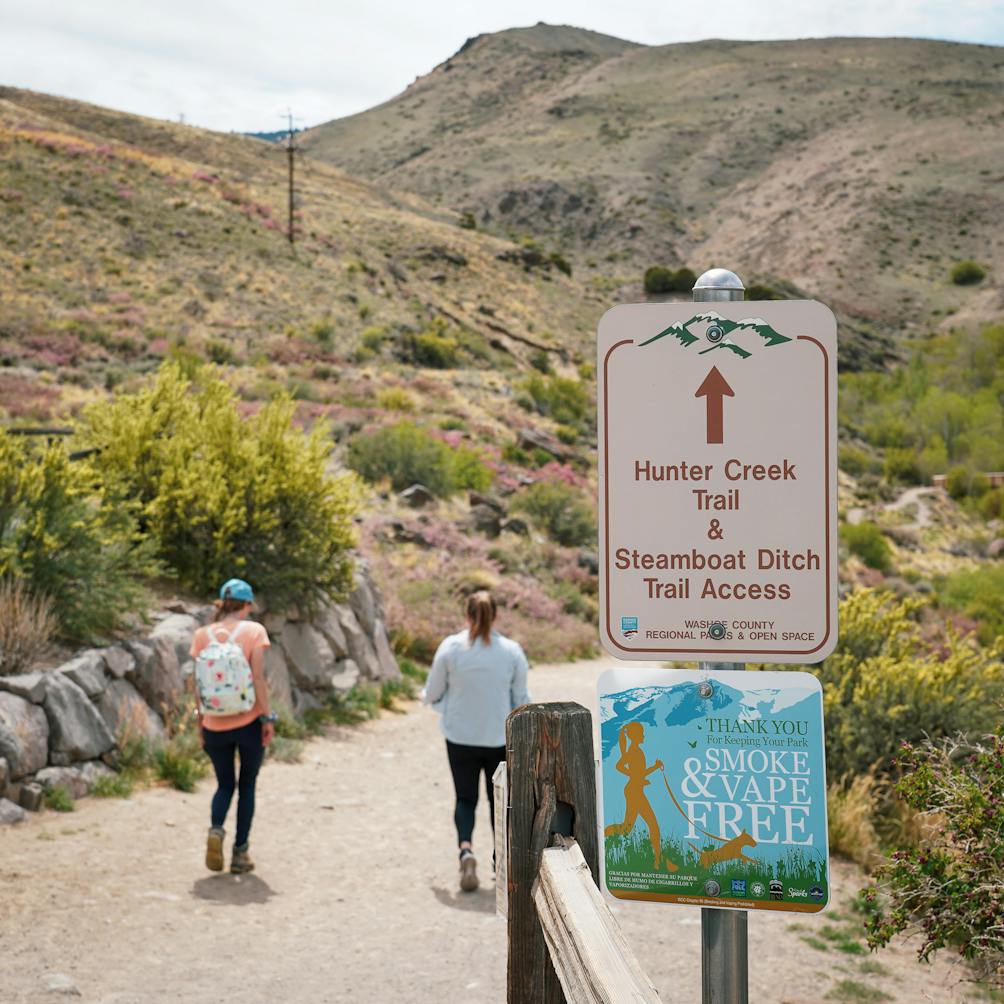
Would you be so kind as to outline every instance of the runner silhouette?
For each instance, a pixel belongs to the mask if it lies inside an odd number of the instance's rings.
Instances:
[[[641,747],[645,737],[644,726],[641,722],[630,722],[622,726],[619,735],[619,744],[621,755],[616,765],[617,770],[629,778],[624,788],[625,802],[625,814],[623,822],[609,825],[604,829],[605,836],[629,835],[639,816],[646,822],[653,851],[655,871],[662,867],[661,836],[657,819],[644,790],[649,783],[648,775],[664,768],[663,762],[657,759],[652,766],[647,766],[645,754]],[[665,865],[667,870],[676,872],[677,866],[667,858]]]

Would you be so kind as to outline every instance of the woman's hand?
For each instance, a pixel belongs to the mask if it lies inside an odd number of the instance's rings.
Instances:
[[[268,748],[275,734],[275,725],[271,722],[265,722],[262,727],[262,744],[264,748]]]
[[[652,767],[655,769],[663,769],[664,767],[663,761],[661,759],[657,759]]]

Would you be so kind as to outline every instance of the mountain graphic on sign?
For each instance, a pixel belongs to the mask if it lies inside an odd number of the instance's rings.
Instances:
[[[647,346],[668,336],[677,340],[685,349],[700,340],[700,336],[691,331],[691,326],[704,323],[721,331],[720,339],[698,352],[704,354],[717,349],[724,349],[742,358],[749,358],[756,343],[748,347],[741,346],[732,336],[736,334],[753,333],[761,338],[763,347],[773,347],[793,340],[782,335],[762,318],[747,318],[736,321],[723,317],[715,311],[706,311],[695,315],[686,322],[675,322],[654,336],[640,343],[639,347]]]

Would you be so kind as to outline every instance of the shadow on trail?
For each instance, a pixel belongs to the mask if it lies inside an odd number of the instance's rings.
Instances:
[[[252,875],[234,876],[230,874],[202,878],[194,882],[191,892],[192,897],[223,905],[238,906],[267,903],[275,894],[268,884],[258,876]]]
[[[445,906],[465,912],[491,913],[496,910],[494,886],[484,887],[472,893],[467,893],[434,886],[429,886],[438,902]]]

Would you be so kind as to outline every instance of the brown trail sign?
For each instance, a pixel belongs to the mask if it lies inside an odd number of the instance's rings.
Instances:
[[[601,320],[598,335],[601,571],[601,638],[607,650],[619,658],[812,663],[822,660],[836,644],[836,323],[830,310],[815,301],[632,304],[613,307]]]

